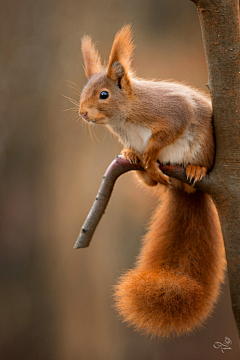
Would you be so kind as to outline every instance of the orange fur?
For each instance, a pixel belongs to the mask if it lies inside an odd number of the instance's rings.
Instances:
[[[97,50],[95,48],[90,37],[88,36],[84,36],[82,40],[82,51],[85,61],[85,73],[88,78],[90,78],[93,74],[98,73],[104,68],[102,67],[100,57]]]
[[[225,259],[223,243],[217,214],[211,199],[209,196],[198,191],[192,194],[188,194],[182,190],[169,189],[161,198],[161,204],[154,215],[148,232],[144,239],[144,243],[136,267],[121,277],[116,289],[115,296],[117,309],[126,321],[140,330],[148,334],[166,336],[173,334],[180,335],[193,330],[200,326],[210,313],[218,297],[220,285],[224,278]]]
[[[112,77],[111,76],[112,72],[112,68],[113,68],[115,63],[117,63],[121,64],[125,72],[126,73],[130,71],[131,69],[131,64],[132,54],[134,47],[132,40],[132,35],[131,26],[129,25],[125,25],[116,35],[113,43],[109,59],[107,71],[108,76]]]
[[[88,37],[83,39],[83,51],[86,73],[90,78],[80,97],[80,115],[89,123],[105,124],[119,139],[124,144],[123,155],[131,162],[141,161],[147,172],[139,172],[139,178],[147,185],[154,186],[159,183],[167,186],[160,205],[151,223],[149,231],[145,238],[142,250],[135,268],[124,275],[116,287],[116,305],[123,318],[138,329],[149,334],[167,336],[172,333],[180,335],[200,326],[210,313],[218,297],[220,285],[223,280],[225,263],[222,236],[217,214],[210,197],[175,179],[170,179],[160,171],[157,162],[186,166],[187,174],[194,182],[200,180],[212,168],[214,159],[214,141],[212,121],[212,109],[210,99],[199,91],[183,84],[164,81],[148,81],[136,78],[130,69],[133,46],[130,26],[125,26],[117,34],[114,40],[107,68],[102,70],[99,56]],[[109,95],[103,100],[100,95],[101,91]],[[171,182],[172,188],[167,187]]]

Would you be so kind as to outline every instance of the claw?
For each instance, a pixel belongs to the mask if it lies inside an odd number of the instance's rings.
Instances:
[[[206,174],[207,173],[207,169],[208,168],[195,165],[188,165],[186,168],[186,172],[187,180],[190,180],[191,183],[193,179],[193,185],[198,181],[202,180]]]
[[[134,164],[138,163],[139,159],[136,153],[133,151],[129,149],[123,149],[121,152],[121,153],[125,158],[127,160],[132,164]]]

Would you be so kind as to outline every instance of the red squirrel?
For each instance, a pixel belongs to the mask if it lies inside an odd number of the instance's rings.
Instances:
[[[111,132],[115,134],[124,146],[122,153],[131,163],[140,161],[146,172],[138,172],[139,179],[149,186],[158,186],[161,191],[160,204],[152,218],[148,232],[143,240],[143,245],[135,267],[122,276],[115,288],[116,307],[126,322],[142,332],[152,335],[167,336],[174,334],[179,336],[200,327],[211,312],[219,294],[220,286],[224,279],[225,257],[221,231],[217,213],[210,196],[164,174],[157,165],[157,161],[163,164],[182,165],[186,170],[186,174],[193,182],[200,181],[213,166],[214,156],[214,140],[212,120],[212,108],[210,99],[202,92],[180,83],[165,81],[150,81],[138,78],[130,67],[133,49],[131,25],[126,25],[115,36],[107,66],[103,67],[98,53],[89,36],[84,36],[82,40],[82,49],[86,75],[89,79],[81,94],[79,113],[82,118],[89,123],[106,125]]]

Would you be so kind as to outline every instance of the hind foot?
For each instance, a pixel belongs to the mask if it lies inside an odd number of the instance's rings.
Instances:
[[[202,180],[205,176],[207,172],[207,168],[205,167],[198,166],[194,165],[188,165],[186,168],[186,175],[188,180],[193,181],[193,185],[198,181]]]

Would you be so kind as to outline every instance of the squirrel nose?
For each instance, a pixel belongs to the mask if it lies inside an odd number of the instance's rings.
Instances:
[[[80,116],[86,120],[87,118],[88,112],[80,112]]]

